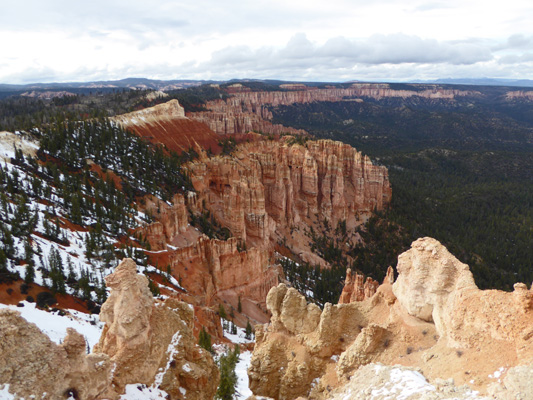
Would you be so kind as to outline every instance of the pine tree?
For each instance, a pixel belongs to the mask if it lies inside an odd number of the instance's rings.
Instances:
[[[238,344],[233,351],[227,350],[226,354],[220,357],[218,362],[220,371],[220,382],[216,393],[215,398],[221,400],[232,400],[236,392],[237,376],[235,370],[236,364],[238,363],[240,351]]]
[[[25,255],[26,266],[25,271],[25,277],[24,279],[27,284],[30,284],[34,282],[35,274],[33,255],[34,254],[33,249],[30,242],[29,241],[27,237],[24,243]]]
[[[242,313],[242,309],[241,298],[239,294],[238,299],[238,312],[241,313]]]
[[[252,327],[249,320],[248,319],[245,333],[245,338],[249,340],[253,339],[252,338],[253,332]]]
[[[224,307],[222,303],[219,306],[219,314],[220,318],[225,319],[227,319],[227,315]]]
[[[199,346],[203,348],[213,354],[213,350],[211,340],[211,335],[206,331],[204,327],[202,327],[202,329],[199,333],[199,343],[198,341]]]
[[[62,294],[66,294],[65,279],[63,269],[63,265],[61,256],[58,250],[54,246],[50,253],[49,258],[50,272],[49,276],[52,282],[51,287],[52,291]]]

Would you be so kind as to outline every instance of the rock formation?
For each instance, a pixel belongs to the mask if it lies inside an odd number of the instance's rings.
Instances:
[[[137,274],[135,262],[126,258],[105,281],[112,292],[102,307],[100,319],[106,323],[99,342],[90,354],[86,355],[86,343],[83,336],[70,327],[62,345],[56,345],[33,324],[29,323],[15,311],[0,309],[0,383],[9,385],[10,392],[26,398],[57,399],[71,397],[84,400],[101,399],[117,399],[124,391],[127,384],[142,384],[163,390],[173,399],[212,399],[218,386],[219,372],[210,354],[196,345],[192,332],[193,312],[189,305],[174,299],[168,299],[162,303],[155,301],[148,287],[147,277]]]
[[[524,284],[516,284],[513,293],[478,289],[467,266],[456,259],[436,240],[424,237],[414,242],[409,250],[398,257],[398,280],[394,283],[391,269],[384,282],[371,297],[345,304],[326,304],[322,311],[313,305],[308,305],[297,292],[282,285],[272,289],[267,298],[267,306],[272,314],[270,324],[256,327],[256,346],[249,371],[250,385],[254,393],[280,399],[292,399],[302,395],[317,398],[330,398],[332,388],[345,386],[337,392],[346,394],[360,383],[352,383],[364,370],[359,367],[378,362],[390,365],[416,366],[432,382],[437,382],[439,378],[452,379],[460,385],[466,384],[487,394],[488,387],[499,398],[523,398],[519,394],[528,393],[526,387],[533,359],[533,290],[528,290]],[[361,295],[360,287],[353,283],[352,275],[348,274],[348,282],[352,288],[345,291],[346,299],[351,299],[354,293]],[[447,390],[457,390],[452,384]]]
[[[436,85],[427,85],[423,91],[391,89],[388,84],[370,84],[354,83],[350,88],[337,88],[333,87],[322,89],[297,85],[283,85],[282,89],[291,89],[283,91],[253,91],[240,85],[239,87],[229,87],[227,91],[232,95],[225,100],[208,101],[205,107],[210,110],[206,112],[191,113],[189,116],[208,125],[215,132],[219,134],[240,134],[252,131],[274,134],[284,133],[301,134],[306,132],[292,128],[271,124],[272,114],[271,107],[301,103],[309,103],[317,101],[351,101],[363,98],[370,98],[374,99],[419,97],[431,99],[443,99],[452,100],[457,97],[479,95],[479,92],[472,91],[449,89],[444,89]]]
[[[436,239],[422,238],[413,243],[410,250],[399,256],[397,268],[399,275],[397,280],[393,286],[393,290],[400,304],[413,316],[429,322],[434,322],[438,334],[449,341],[450,345],[476,348],[487,347],[487,342],[504,341],[515,349],[519,358],[533,356],[533,349],[528,349],[527,344],[533,336],[533,292],[528,290],[524,284],[516,284],[513,294],[495,290],[480,291],[475,284],[471,273],[467,265],[460,262],[452,255]]]
[[[108,355],[114,364],[113,371],[111,396],[122,393],[127,383],[138,383],[156,386],[165,391],[173,398],[183,398],[185,392],[188,399],[210,399],[214,395],[218,382],[218,371],[211,357],[207,352],[196,345],[192,333],[193,313],[189,305],[170,298],[163,303],[156,303],[149,290],[147,278],[137,274],[135,263],[130,259],[124,259],[114,272],[106,278],[106,284],[111,290],[111,294],[102,307],[100,319],[106,323],[99,342],[95,347],[94,352],[100,352]]]
[[[353,273],[349,267],[346,272],[346,278],[342,292],[338,303],[341,304],[349,303],[355,301],[362,301],[373,296],[378,288],[379,284],[378,282],[369,277],[365,280],[362,274]],[[393,270],[390,267],[389,270]]]
[[[348,398],[352,400],[366,400],[370,398],[374,400],[386,400],[393,399],[416,400],[428,399],[435,400],[489,400],[482,397],[467,387],[456,387],[452,382],[441,380],[437,383],[430,384],[422,374],[415,369],[398,366],[388,366],[380,364],[368,364],[358,369],[347,384],[329,393],[328,398],[335,400],[343,400]]]
[[[3,308],[0,312],[0,384],[8,384],[10,392],[22,398],[54,399],[63,399],[72,395],[76,398],[89,400],[101,398],[111,383],[111,376],[112,364],[108,356],[104,354],[86,354],[86,343],[84,337],[69,327],[63,344],[58,345],[53,342],[33,324],[21,317],[19,312]]]
[[[507,100],[517,100],[515,99],[521,100],[525,100],[529,101],[533,100],[533,91],[508,91],[505,96]]]
[[[282,274],[280,267],[275,264],[270,252],[265,249],[256,247],[246,250],[239,250],[239,239],[231,238],[226,241],[208,238],[202,235],[195,244],[167,252],[166,257],[161,263],[170,265],[173,276],[186,282],[186,287],[189,293],[195,295],[197,304],[210,306],[216,305],[215,296],[224,297],[224,291],[234,291],[240,295],[260,304],[264,305],[267,293],[272,287],[277,285]]]
[[[332,356],[340,354],[357,336],[361,326],[366,324],[366,317],[355,307],[351,307],[351,304],[334,306],[327,304],[322,312],[316,305],[307,304],[304,297],[295,290],[281,284],[269,292],[267,299],[267,307],[272,314],[270,325],[256,326],[256,343],[249,371],[250,387],[255,394],[280,399],[291,399],[308,395],[313,381],[324,374]]]
[[[308,226],[315,222],[327,219],[334,228],[339,221],[353,218],[360,213],[369,213],[374,209],[382,209],[390,200],[391,192],[386,169],[372,164],[369,158],[347,145],[329,140],[308,141],[304,146],[282,142],[262,141],[240,145],[232,157],[217,157],[190,164],[188,168],[191,173],[193,184],[199,195],[199,201],[205,201],[205,206],[222,224],[230,229],[233,235],[255,244],[268,243],[276,229],[302,224]]]
[[[138,135],[149,139],[156,144],[161,144],[165,146],[169,149],[180,153],[188,150],[198,145],[205,149],[210,149],[215,153],[219,151],[218,141],[222,138],[214,132],[204,123],[186,117],[183,107],[180,106],[178,101],[174,99],[162,104],[126,114],[120,115],[113,117],[114,120],[126,129],[131,129]]]
[[[533,393],[531,389],[531,382],[533,382],[533,364],[523,365],[510,368],[505,374],[503,381],[500,379],[489,387],[488,392],[495,398],[501,400],[514,400],[518,399],[523,400],[533,400]]]
[[[178,244],[179,240],[179,236],[186,232],[189,224],[188,218],[189,216],[187,209],[185,196],[181,194],[176,194],[173,198],[170,206],[166,203],[154,198],[149,201],[146,208],[157,220],[157,221],[143,228],[143,234],[150,245],[151,250],[156,251],[167,250],[167,244],[174,245]],[[190,203],[192,197],[196,197],[194,192],[188,192],[187,196]]]
[[[410,250],[398,256],[398,278],[392,288],[395,295],[410,314],[425,321],[434,322],[438,331],[442,336],[449,328],[450,324],[449,320],[456,305],[458,297],[462,296],[464,290],[468,291],[477,290],[472,274],[466,264],[462,263],[449,253],[447,249],[434,239],[428,238],[422,238],[413,243]]]

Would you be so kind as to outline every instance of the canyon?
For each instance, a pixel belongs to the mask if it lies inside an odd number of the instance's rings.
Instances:
[[[271,108],[283,105],[289,105],[297,103],[355,101],[364,101],[365,97],[378,100],[386,98],[399,98],[403,99],[413,97],[438,100],[443,99],[451,101],[458,97],[473,96],[480,96],[480,92],[469,90],[445,89],[436,85],[428,85],[420,90],[399,90],[391,88],[389,84],[354,83],[349,88],[327,87],[323,88],[309,87],[302,84],[296,85],[280,85],[281,91],[252,91],[245,86],[239,84],[231,85],[226,89],[232,96],[225,100],[208,101],[206,107],[209,111],[189,113],[189,117],[206,124],[215,132],[219,134],[242,134],[253,131],[269,134],[305,134],[305,131],[283,126],[279,124],[272,124],[272,113]]]
[[[228,99],[205,102],[207,110],[188,114],[176,99],[153,107],[114,117],[114,122],[163,147],[164,152],[194,153],[198,156],[181,166],[190,181],[190,191],[183,188],[166,202],[150,194],[135,199],[144,222],[113,246],[133,245],[148,258],[143,267],[127,257],[104,279],[109,296],[100,309],[100,320],[105,323],[99,342],[88,355],[83,335],[71,329],[62,343],[56,344],[13,310],[0,310],[0,381],[19,397],[68,398],[119,400],[129,391],[164,391],[169,398],[208,399],[215,395],[220,374],[211,354],[196,345],[200,331],[206,331],[219,346],[234,346],[222,330],[221,309],[226,309],[237,326],[255,325],[255,344],[244,345],[253,352],[248,373],[252,393],[274,399],[385,398],[402,393],[401,382],[416,382],[425,393],[411,398],[476,399],[486,395],[497,399],[532,398],[527,384],[533,379],[533,289],[517,282],[513,292],[478,289],[468,265],[459,261],[439,241],[426,237],[412,243],[410,249],[399,256],[396,271],[390,266],[382,284],[348,267],[338,304],[324,303],[322,308],[310,301],[314,294],[289,286],[280,263],[287,259],[328,270],[335,268],[311,244],[312,231],[338,239],[343,226],[348,233],[341,245],[365,244],[357,232],[375,211],[385,210],[391,204],[392,192],[387,169],[347,144],[331,140],[312,140],[305,131],[273,124],[272,107],[321,101],[367,101],[371,99],[419,97],[437,101],[480,96],[479,92],[426,85],[420,90],[394,89],[391,85],[355,83],[346,88],[333,87],[317,88],[299,84],[280,85],[279,91],[253,91],[240,84],[227,86]],[[527,98],[529,93],[509,93],[508,98]],[[233,138],[236,145],[227,151],[222,143]],[[14,157],[7,152],[3,156],[8,163]],[[34,148],[25,148],[27,155],[36,153]]]
[[[299,397],[318,399],[334,397],[340,398],[356,387],[368,389],[372,384],[356,379],[374,368],[375,372],[385,367],[379,365],[414,367],[432,382],[445,388],[430,389],[437,392],[454,393],[455,398],[476,398],[471,389],[502,399],[513,398],[531,399],[531,392],[524,386],[533,376],[532,362],[533,290],[528,290],[525,284],[516,284],[514,292],[510,293],[494,290],[483,291],[478,289],[467,266],[456,259],[436,239],[422,238],[413,243],[410,249],[398,258],[398,276],[395,282],[388,276],[373,295],[362,300],[338,305],[326,304],[323,310],[308,302],[294,289],[282,284],[268,292],[267,305],[272,314],[269,324],[256,327],[256,343],[249,372],[251,387],[255,394],[279,399],[293,399]],[[385,387],[387,383],[383,382],[374,388]],[[366,370],[359,367],[368,366]]]
[[[230,155],[209,156],[199,141],[194,146],[200,158],[185,165],[195,191],[176,195],[169,204],[150,198],[146,199],[145,210],[157,220],[138,230],[150,245],[151,251],[147,252],[152,262],[167,270],[182,283],[188,293],[179,293],[180,297],[209,313],[208,309],[222,303],[236,310],[239,301],[252,321],[265,323],[268,319],[266,311],[266,296],[269,290],[283,280],[283,273],[274,256],[274,251],[282,241],[285,247],[304,261],[328,267],[327,263],[311,251],[306,230],[326,220],[334,227],[343,220],[351,230],[360,224],[375,210],[382,210],[390,202],[391,190],[386,169],[373,164],[370,159],[348,145],[328,140],[296,142],[292,136],[272,140],[253,134],[248,136],[248,141],[238,144]],[[224,240],[206,237],[190,224],[193,218],[203,218],[208,214],[216,224],[227,230],[232,238]],[[144,119],[160,125],[167,117],[164,111],[167,107],[157,106],[151,110],[144,110]],[[209,333],[220,338],[220,330],[213,324],[209,324]],[[177,110],[175,118],[183,118],[183,111]],[[237,316],[240,324],[247,320]],[[131,121],[130,115],[120,119]],[[173,140],[174,135],[169,134],[167,140]],[[178,106],[173,100],[173,109]]]

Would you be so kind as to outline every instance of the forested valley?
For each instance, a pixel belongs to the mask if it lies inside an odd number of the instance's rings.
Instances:
[[[423,236],[431,236],[442,242],[455,255],[470,266],[480,287],[510,290],[516,281],[531,283],[533,276],[533,116],[531,104],[522,100],[504,101],[500,96],[506,88],[477,88],[491,93],[493,100],[467,98],[454,101],[419,99],[366,99],[362,102],[347,101],[337,102],[317,102],[272,108],[275,122],[306,130],[317,137],[339,140],[350,144],[388,168],[393,192],[392,202],[389,208],[370,220],[366,230],[365,246],[352,250],[357,270],[378,279],[382,277],[391,259],[407,249],[411,241]]]

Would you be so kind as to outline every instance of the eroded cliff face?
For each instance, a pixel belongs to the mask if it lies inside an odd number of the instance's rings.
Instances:
[[[206,112],[190,113],[190,117],[206,124],[215,132],[219,134],[241,134],[253,131],[274,134],[284,133],[301,134],[305,131],[272,124],[272,113],[270,108],[282,105],[289,105],[297,103],[308,103],[318,101],[351,101],[366,98],[380,99],[387,98],[407,98],[416,96],[429,99],[443,99],[452,100],[457,97],[479,95],[479,92],[462,90],[444,89],[436,85],[428,85],[426,89],[420,91],[391,89],[388,84],[368,84],[354,83],[350,88],[330,88],[320,89],[303,85],[281,85],[288,91],[274,91],[254,92],[242,86],[227,88],[231,96],[225,100],[219,100],[207,102],[206,107],[210,110]]]
[[[169,149],[180,153],[199,146],[205,149],[210,149],[216,153],[220,150],[218,143],[221,138],[205,124],[195,119],[191,119],[185,116],[184,108],[180,106],[178,101],[174,99],[162,104],[125,114],[113,117],[113,119],[126,129],[133,130],[137,135],[147,138],[155,143],[164,145]]]
[[[171,298],[160,304],[155,301],[148,287],[147,277],[137,274],[135,263],[130,259],[124,259],[114,272],[106,278],[106,284],[111,290],[111,294],[102,307],[100,318],[106,324],[99,342],[92,351],[107,354],[113,363],[112,387],[108,396],[113,397],[123,392],[127,383],[139,383],[164,389],[172,398],[181,398],[208,399],[212,398],[218,385],[218,371],[210,354],[196,345],[192,332],[193,322],[193,311],[189,305]]]
[[[337,305],[326,304],[323,310],[306,303],[305,299],[293,289],[280,285],[269,292],[266,305],[272,314],[270,324],[256,327],[256,346],[249,371],[250,385],[255,394],[268,396],[278,399],[292,399],[302,396],[313,398],[329,398],[334,387],[340,388],[335,392],[345,394],[351,379],[361,366],[377,362],[388,365],[398,364],[418,368],[431,382],[439,379],[453,379],[457,385],[467,384],[474,389],[492,393],[499,398],[526,398],[525,380],[530,376],[530,365],[533,360],[533,292],[522,284],[515,285],[515,292],[509,293],[493,290],[482,291],[476,287],[468,267],[457,260],[436,239],[424,238],[414,242],[410,250],[399,257],[397,281],[393,284],[390,274],[372,296],[363,300]],[[526,364],[524,368],[508,368]],[[509,385],[501,384],[506,378]]]
[[[202,236],[195,244],[168,252],[168,260],[173,274],[187,283],[188,292],[195,295],[197,304],[209,306],[217,305],[216,297],[224,297],[227,292],[232,292],[255,303],[259,306],[264,306],[267,293],[270,289],[278,284],[282,275],[280,267],[274,263],[273,257],[267,249],[255,247],[245,251],[239,248],[239,239],[231,238],[226,241],[214,239]]]
[[[307,227],[326,218],[334,228],[340,220],[354,220],[358,214],[368,214],[374,209],[381,209],[389,203],[391,194],[387,170],[383,167],[373,165],[369,158],[347,145],[329,140],[307,141],[305,145],[291,144],[286,141],[263,141],[241,144],[231,157],[217,157],[191,163],[188,168],[199,198],[224,226],[228,227],[235,236],[256,245],[267,244],[278,230],[301,225]]]
[[[218,385],[218,370],[210,354],[198,346],[192,333],[193,311],[189,305],[174,299],[156,303],[148,287],[148,281],[145,276],[137,274],[136,265],[131,259],[125,259],[105,281],[112,293],[101,309],[100,319],[106,323],[99,342],[90,354],[86,355],[86,343],[83,336],[70,328],[64,341],[60,346],[54,343],[33,324],[29,323],[16,312],[9,310],[0,310],[0,383],[9,385],[9,391],[23,398],[56,399],[67,398],[88,399],[118,399],[128,384],[143,384],[154,389],[164,390],[174,399],[212,399]]]
[[[94,399],[101,398],[107,391],[111,383],[112,362],[107,355],[100,353],[86,355],[86,339],[73,329],[68,327],[66,339],[59,346],[53,342],[33,324],[26,321],[18,312],[2,308],[0,312],[0,366],[0,384],[9,384],[9,392],[23,398],[54,399],[68,398],[71,394],[83,399]]]
[[[274,246],[284,238],[287,246],[304,260],[327,266],[325,262],[310,250],[306,230],[326,220],[334,228],[339,221],[347,220],[347,226],[354,227],[359,217],[368,215],[375,209],[383,209],[390,200],[391,192],[386,169],[372,164],[368,158],[348,145],[328,140],[308,141],[303,145],[291,144],[290,138],[281,141],[259,140],[238,145],[231,156],[208,157],[205,153],[200,153],[200,159],[187,165],[196,193],[175,196],[171,205],[152,199],[146,199],[146,208],[158,220],[142,229],[154,252],[150,255],[154,263],[163,267],[168,266],[172,274],[188,291],[186,299],[197,306],[213,307],[223,300],[236,309],[238,297],[246,304],[247,315],[255,321],[266,322],[265,301],[268,291],[280,282],[283,274],[281,268],[274,263]],[[188,224],[189,212],[199,215],[208,211],[221,226],[228,228],[234,238],[225,241],[205,238]],[[369,282],[367,290],[368,297],[373,289]]]
[[[529,101],[533,100],[533,91],[526,91],[523,90],[519,91],[511,91],[507,92],[505,96],[507,100],[525,100]]]

